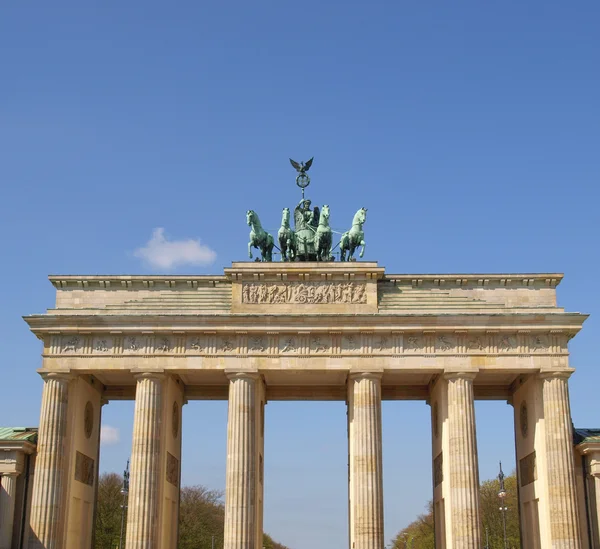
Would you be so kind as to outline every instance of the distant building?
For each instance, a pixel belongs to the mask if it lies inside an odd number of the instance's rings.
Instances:
[[[0,427],[0,477],[1,482],[0,497],[0,549],[20,549],[26,546],[28,528],[27,527],[29,515],[38,432],[38,428],[16,427],[10,428]]]
[[[574,428],[575,457],[575,472],[579,499],[580,519],[582,533],[583,549],[600,549],[599,513],[600,509],[600,429],[581,429]]]

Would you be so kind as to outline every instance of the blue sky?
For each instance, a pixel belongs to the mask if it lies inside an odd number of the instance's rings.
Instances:
[[[430,4],[420,2],[151,2],[3,2],[0,8],[0,214],[2,274],[0,301],[0,425],[38,425],[41,382],[38,375],[40,346],[20,317],[52,307],[54,290],[45,277],[51,273],[162,273],[178,258],[170,273],[216,273],[247,254],[246,209],[256,209],[267,228],[278,228],[282,206],[293,207],[299,198],[288,156],[300,160],[315,156],[309,195],[316,204],[330,204],[332,227],[346,229],[358,207],[368,207],[366,259],[377,261],[391,273],[430,272],[565,272],[558,300],[568,310],[593,314],[571,345],[572,363],[578,370],[571,380],[572,412],[577,426],[600,426],[597,404],[600,295],[598,287],[600,104],[600,3],[513,0],[491,3],[464,1]],[[267,407],[265,530],[295,549],[343,549],[347,544],[345,408],[342,403],[273,403]],[[387,540],[424,508],[431,492],[429,411],[425,403],[387,402],[383,404]],[[190,402],[184,411],[183,482],[224,488],[226,403]],[[481,478],[496,475],[498,459],[514,467],[512,409],[502,402],[476,404]],[[102,448],[102,469],[121,470],[130,450],[131,403],[114,403],[105,407],[104,424],[114,428],[119,440]],[[160,268],[139,256],[159,227],[165,240],[153,240]],[[212,264],[189,264],[211,258]]]

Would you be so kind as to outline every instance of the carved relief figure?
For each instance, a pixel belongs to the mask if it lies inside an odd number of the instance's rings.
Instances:
[[[127,338],[127,349],[131,351],[136,351],[140,350],[141,347],[137,340],[136,336],[131,336]]]
[[[321,352],[325,352],[328,350],[328,346],[327,346],[323,343],[321,337],[319,336],[315,336],[312,341],[313,347],[314,352],[318,353]]]
[[[485,347],[481,341],[482,340],[478,337],[474,337],[476,338],[471,339],[468,344],[468,348],[472,350],[481,350],[479,351],[485,350]]]
[[[545,351],[549,348],[548,347],[542,336],[533,336],[532,339],[531,348],[529,348],[533,351]]]
[[[98,352],[107,352],[108,350],[108,344],[106,339],[101,339],[103,340],[98,340],[95,345],[94,350]]]
[[[80,340],[78,336],[73,336],[66,342],[64,348],[63,347],[63,352],[74,352],[78,349]]]
[[[378,341],[377,349],[379,352],[383,352],[388,349],[388,337],[381,335]]]
[[[418,336],[409,336],[407,339],[407,349],[410,350],[418,350],[421,348],[421,344],[420,339]]]
[[[264,340],[262,337],[253,337],[251,341],[250,350],[254,351],[263,352],[265,351],[265,347]]]
[[[242,286],[242,299],[243,303],[260,304],[272,304],[287,303],[310,304],[339,303],[361,304],[366,303],[366,284],[348,282],[346,283],[247,283]]]
[[[162,337],[164,338],[161,338],[160,342],[157,347],[157,350],[163,352],[168,352],[170,349],[170,343],[168,338],[166,337]]]
[[[516,345],[513,338],[508,335],[503,335],[501,338],[498,346],[500,350],[504,351],[508,351],[516,349]]]
[[[438,348],[442,351],[448,351],[452,349],[453,348],[453,344],[449,341],[447,336],[438,336],[437,340],[438,346]]]
[[[202,352],[204,351],[204,347],[202,343],[201,342],[200,338],[197,337],[191,342],[190,347],[193,350],[198,352]]]
[[[293,352],[297,351],[297,348],[295,344],[295,339],[292,337],[290,337],[285,340],[285,342],[284,346],[281,351],[282,353],[289,352]]]
[[[357,337],[353,335],[349,335],[344,338],[346,343],[345,347],[349,350],[355,350],[358,348],[358,344],[356,338]]]
[[[226,352],[230,352],[234,350],[233,343],[230,338],[225,338],[222,343],[221,348],[222,351]]]

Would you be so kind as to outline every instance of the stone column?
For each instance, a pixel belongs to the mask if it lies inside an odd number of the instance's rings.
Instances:
[[[66,443],[69,385],[72,378],[69,374],[47,373],[42,375],[45,381],[43,391],[34,480],[30,517],[30,531],[28,545],[30,549],[57,549],[63,546],[63,522],[67,481],[65,477]]]
[[[13,530],[14,515],[17,473],[4,473],[1,478],[0,497],[0,549],[11,549],[12,536]]]
[[[543,386],[543,398],[548,488],[550,533],[554,549],[581,549],[575,480],[572,430],[568,388],[568,379],[571,372],[552,372],[542,374]]]
[[[258,437],[257,426],[257,413],[259,404],[257,397],[257,385],[259,381],[257,373],[235,373],[229,375],[230,383],[229,387],[226,480],[225,524],[224,529],[224,549],[262,549],[257,546],[257,517],[256,500],[258,460],[257,441]]]
[[[451,531],[447,535],[451,536],[453,549],[479,549],[481,545],[479,506],[479,482],[473,390],[473,380],[477,374],[470,372],[445,373],[445,378],[448,382],[448,422],[449,434],[448,449],[451,516]]]
[[[348,390],[350,493],[350,547],[354,549],[384,549],[382,452],[381,409],[381,373],[360,373],[350,375]]]
[[[158,500],[162,399],[164,374],[159,373],[143,373],[137,375],[132,451],[131,456],[130,485],[128,500],[128,512],[126,538],[126,549],[156,549],[158,545],[157,533],[158,517]]]

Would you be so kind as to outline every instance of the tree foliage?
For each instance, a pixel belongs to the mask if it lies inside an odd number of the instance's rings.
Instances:
[[[224,521],[224,512],[223,493],[215,490],[209,490],[202,486],[187,486],[181,488],[180,497],[179,536],[178,549],[212,549],[214,536],[214,549],[222,549],[223,545]],[[104,473],[99,479],[96,517],[94,549],[115,549],[119,547],[122,505],[123,497],[120,492],[123,480],[120,475],[113,473]],[[263,546],[267,549],[289,549],[276,542],[265,533],[263,539]]]
[[[500,486],[497,479],[485,480],[480,486],[480,508],[482,539],[483,546],[487,549],[504,549],[503,520],[500,500],[498,496]],[[427,513],[418,516],[416,520],[400,531],[392,541],[393,549],[435,549],[433,503],[429,501]],[[504,478],[505,487],[507,494],[505,499],[506,515],[507,546],[511,549],[520,549],[519,517],[516,473],[514,473]],[[485,545],[489,538],[489,548]]]
[[[122,487],[123,478],[119,475],[114,473],[106,473],[101,475],[99,480],[96,513],[95,520],[94,545],[95,549],[114,549],[119,546],[122,512],[123,496],[120,491]]]

